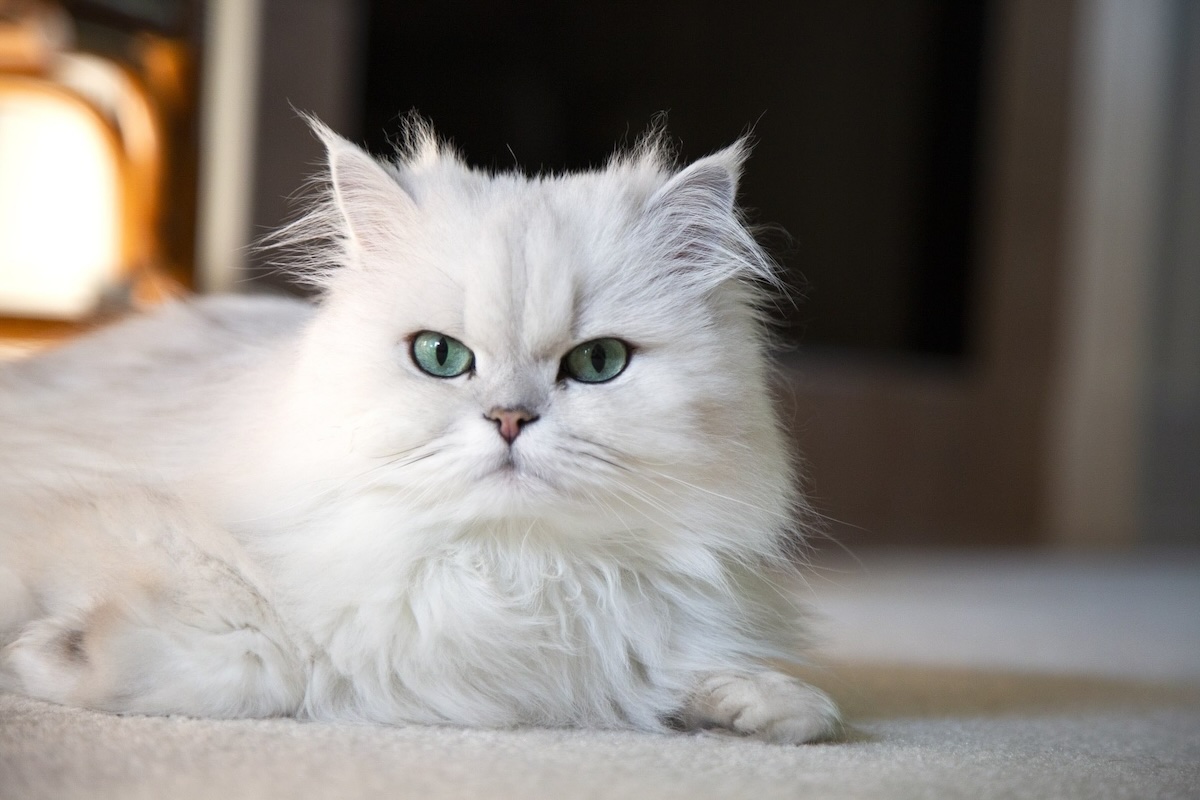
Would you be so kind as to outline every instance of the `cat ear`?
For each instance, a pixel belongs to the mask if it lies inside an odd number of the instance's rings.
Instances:
[[[326,148],[332,199],[334,204],[344,220],[347,232],[358,245],[369,248],[372,243],[382,244],[394,236],[397,220],[402,220],[417,212],[416,203],[389,171],[374,158],[315,119],[309,118],[309,124]]]
[[[737,186],[746,152],[745,140],[739,140],[735,144],[693,163],[673,177],[653,195],[648,204],[650,211],[663,207],[671,208],[675,212],[704,217],[715,215],[733,215],[735,207]]]
[[[646,206],[646,212],[673,273],[684,273],[707,288],[746,272],[754,277],[770,279],[772,271],[768,260],[740,220],[736,207],[737,185],[748,146],[743,138],[733,145],[695,162],[671,178],[653,194]]]

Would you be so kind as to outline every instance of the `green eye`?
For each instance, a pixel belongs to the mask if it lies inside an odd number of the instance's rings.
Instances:
[[[601,383],[613,379],[625,369],[629,360],[629,348],[623,341],[613,338],[603,338],[583,343],[568,353],[563,363],[563,369],[566,374],[578,381],[586,383]]]
[[[423,371],[433,376],[441,378],[451,378],[461,375],[473,367],[473,352],[457,340],[440,333],[429,331],[422,331],[412,340],[412,357],[417,366]]]

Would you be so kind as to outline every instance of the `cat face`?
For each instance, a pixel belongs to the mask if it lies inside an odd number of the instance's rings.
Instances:
[[[756,297],[747,278],[764,276],[768,264],[738,220],[733,203],[741,148],[730,148],[671,176],[653,147],[596,172],[534,179],[472,171],[427,135],[398,164],[382,164],[323,130],[330,153],[333,197],[324,212],[340,244],[339,266],[319,275],[326,295],[309,339],[326,397],[340,422],[329,433],[369,466],[372,487],[462,521],[553,519],[573,527],[624,531],[705,525],[731,526],[751,512],[772,515],[772,530],[790,513],[791,475],[767,392]]]

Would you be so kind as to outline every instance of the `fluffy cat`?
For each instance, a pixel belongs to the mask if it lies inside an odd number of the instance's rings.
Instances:
[[[166,307],[0,372],[0,687],[61,703],[117,712],[232,717],[272,715],[476,726],[584,726],[646,730],[717,728],[773,741],[800,743],[829,736],[838,713],[825,694],[768,666],[797,656],[805,641],[788,544],[803,506],[769,395],[760,308],[772,266],[741,222],[735,203],[743,143],[674,171],[655,136],[595,172],[533,178],[472,170],[416,120],[396,161],[381,162],[314,122],[329,154],[325,199],[282,235],[305,250],[299,270],[321,289],[319,303],[257,297],[213,297]]]

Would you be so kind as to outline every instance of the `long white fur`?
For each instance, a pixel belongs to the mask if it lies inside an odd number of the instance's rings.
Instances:
[[[770,739],[802,741],[829,734],[837,712],[823,694],[764,666],[769,659],[796,659],[805,639],[787,546],[804,510],[769,395],[759,306],[772,266],[739,218],[734,198],[745,147],[740,143],[676,172],[657,137],[594,172],[533,178],[471,170],[423,124],[414,120],[397,161],[380,163],[314,121],[329,154],[328,190],[309,214],[281,233],[297,271],[322,290],[320,304],[252,297],[211,298],[165,308],[0,373],[0,686],[61,702],[119,711],[234,716],[290,714],[319,718],[498,726],[529,724],[662,729],[715,726]],[[621,337],[635,348],[629,367],[612,382],[591,385],[559,380],[559,362],[576,344],[603,336]],[[476,353],[473,374],[443,381],[420,372],[409,356],[408,340],[422,329],[453,335]],[[512,405],[541,415],[509,446],[485,412]]]

